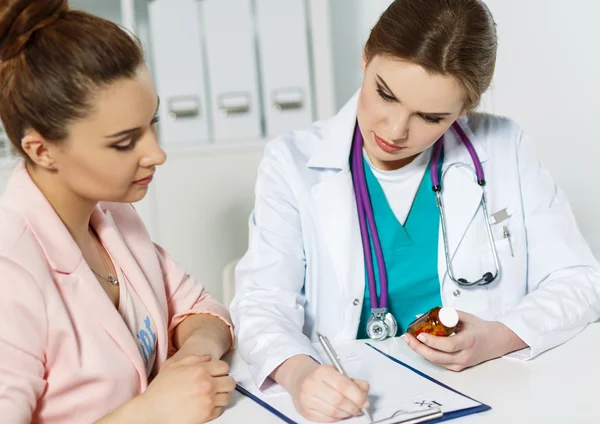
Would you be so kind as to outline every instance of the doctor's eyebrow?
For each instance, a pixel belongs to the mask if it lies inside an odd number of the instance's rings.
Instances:
[[[130,134],[140,130],[140,129],[141,128],[137,127],[135,128],[127,129],[111,135],[104,136],[104,138],[115,138]],[[154,114],[156,116],[159,110],[160,104],[160,97],[157,97],[157,105],[156,110]],[[157,118],[153,118],[153,122]]]
[[[394,98],[393,99],[400,104],[402,104],[401,100],[394,94],[385,81],[380,75],[376,74],[377,79],[379,84],[383,85],[384,87],[387,91],[389,96]],[[431,112],[418,112],[418,114],[430,116],[448,116],[452,114],[453,113],[445,112],[439,112],[435,113]]]

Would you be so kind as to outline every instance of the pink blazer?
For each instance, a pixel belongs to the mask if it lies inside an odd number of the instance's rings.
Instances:
[[[28,423],[90,423],[115,409],[145,390],[148,384],[143,359],[127,326],[97,281],[67,229],[32,180],[22,161],[16,168],[0,201],[0,422],[13,424]],[[107,247],[116,258],[157,327],[157,345],[155,371],[172,352],[171,335],[175,327],[189,314],[207,313],[219,317],[232,327],[227,309],[211,297],[200,283],[190,276],[170,258],[166,252],[152,242],[141,220],[130,204],[101,203],[92,214],[92,224]]]

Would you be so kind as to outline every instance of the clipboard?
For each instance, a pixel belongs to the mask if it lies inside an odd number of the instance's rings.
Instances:
[[[383,364],[387,367],[391,364],[402,366],[402,369],[395,369],[396,372],[409,373],[411,378],[421,380],[431,387],[435,386],[436,390],[452,393],[452,396],[463,398],[474,406],[444,411],[436,406],[413,411],[409,413],[396,416],[389,416],[383,419],[377,418],[372,424],[415,424],[422,423],[433,424],[451,420],[465,416],[483,412],[492,408],[440,382],[394,357],[383,352],[368,342],[362,345],[367,349],[380,355],[382,359],[386,358],[393,362]],[[244,380],[241,384],[237,384],[236,390],[276,416],[283,422],[290,424],[299,424],[305,422],[293,417],[293,415],[300,415],[294,410],[290,410],[289,405],[287,408],[275,406],[276,402],[269,396],[262,396],[253,388],[244,387]],[[359,418],[345,420],[344,422],[353,422]],[[289,398],[288,394],[277,395]],[[282,397],[278,398],[280,405]],[[358,423],[363,421],[355,421]]]
[[[443,413],[437,408],[433,411],[427,411],[423,413],[423,415],[407,417],[398,417],[375,421],[371,424],[417,424],[426,422],[431,423],[442,422],[440,421],[433,421],[434,419],[443,417]],[[297,424],[297,422],[292,420],[278,410],[274,408],[266,402],[257,397],[238,384],[235,389],[242,394],[248,397],[280,419],[284,422],[290,424]]]

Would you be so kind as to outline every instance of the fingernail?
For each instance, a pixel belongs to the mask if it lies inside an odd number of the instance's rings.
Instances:
[[[405,341],[407,343],[408,343],[408,339],[406,335],[407,334],[403,334],[402,336],[401,334],[401,339]]]
[[[417,339],[423,343],[426,343],[427,339],[427,337],[422,333],[417,336]]]

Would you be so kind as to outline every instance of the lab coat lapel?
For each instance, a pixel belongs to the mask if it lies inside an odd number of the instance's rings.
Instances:
[[[131,248],[127,246],[115,224],[110,211],[97,209],[93,214],[91,221],[100,237],[117,261],[126,277],[146,308],[156,327],[157,333],[157,344],[156,363],[161,363],[166,359],[168,342],[164,343],[168,339],[165,315],[159,303],[160,294],[154,291],[154,287],[164,287],[162,280],[162,274],[159,267],[151,272],[144,273],[133,254]],[[143,257],[149,258],[146,265],[157,262],[156,253],[152,248],[145,252],[141,252]],[[134,249],[138,250],[143,246],[153,246],[153,243],[139,243]],[[128,230],[124,225],[124,231]],[[161,279],[155,282],[154,279]]]
[[[357,93],[338,114],[323,130],[319,147],[308,163],[308,167],[315,169],[324,174],[320,182],[313,187],[311,191],[315,212],[315,219],[330,254],[318,253],[320,259],[329,258],[335,270],[340,290],[342,294],[363,292],[365,283],[364,274],[364,259],[355,197],[349,160],[353,134],[356,122],[356,113],[358,98]]]
[[[355,293],[364,291],[364,258],[351,174],[349,168],[338,172],[313,188],[312,192],[316,213],[315,217],[319,228],[328,248],[329,255],[319,254],[320,260],[329,257],[335,270],[342,294]]]

